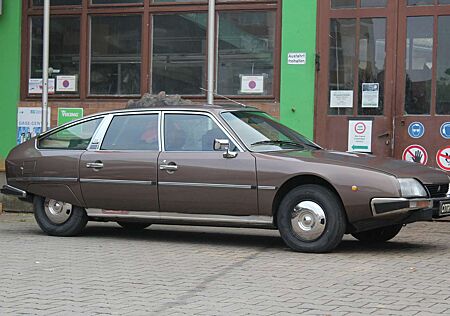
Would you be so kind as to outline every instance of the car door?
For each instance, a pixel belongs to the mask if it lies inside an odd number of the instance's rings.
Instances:
[[[220,125],[210,113],[166,112],[163,116],[164,149],[161,153],[158,160],[158,181],[160,208],[161,212],[171,212],[199,214],[245,215],[258,214],[257,201],[255,159],[250,153],[242,151]],[[214,139],[230,139],[230,148],[239,152],[235,158],[224,158],[224,151],[214,151]]]
[[[157,178],[157,158],[160,150],[159,133],[159,112],[137,112],[135,113],[125,113],[117,114],[109,118],[110,122],[102,140],[94,138],[94,142],[98,142],[98,148],[88,150],[81,156],[80,165],[80,180],[82,193],[87,207],[111,210],[144,211],[158,211]]]

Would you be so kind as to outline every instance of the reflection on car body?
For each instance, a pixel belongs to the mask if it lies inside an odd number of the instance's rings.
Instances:
[[[35,218],[42,229],[50,235],[67,236],[79,234],[88,221],[115,221],[127,229],[142,229],[154,223],[270,228],[279,230],[284,242],[294,250],[308,252],[324,252],[334,250],[346,232],[365,242],[382,242],[393,238],[404,224],[450,215],[449,177],[441,171],[416,164],[363,154],[328,151],[294,131],[282,125],[265,113],[256,108],[229,106],[186,106],[123,110],[98,114],[58,127],[20,145],[11,151],[6,161],[8,183],[1,191],[34,203]]]

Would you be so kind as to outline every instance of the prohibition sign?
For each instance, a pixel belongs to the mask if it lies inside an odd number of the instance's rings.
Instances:
[[[427,164],[428,158],[428,154],[424,147],[416,144],[415,145],[411,145],[406,148],[403,153],[402,158],[403,160],[413,162],[419,163],[425,165]]]
[[[366,130],[367,129],[366,124],[365,124],[362,122],[358,122],[357,124],[356,122],[354,129],[357,134],[363,134]]]
[[[446,171],[450,171],[450,146],[447,146],[447,147],[440,149],[437,153],[436,157],[436,161],[439,167],[444,170]]]

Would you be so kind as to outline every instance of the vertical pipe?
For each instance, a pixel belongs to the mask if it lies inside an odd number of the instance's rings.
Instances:
[[[41,128],[42,132],[46,131],[48,125],[47,121],[48,115],[47,117],[48,107],[48,78],[49,72],[48,74],[49,64],[49,37],[50,15],[50,0],[44,0],[44,14],[43,29],[44,27],[43,34],[43,49],[42,72],[42,84],[43,88],[42,95],[42,107]]]
[[[207,83],[208,81],[207,88],[207,103],[211,106],[214,102],[214,73],[215,51],[215,0],[209,0],[208,11],[208,72]]]

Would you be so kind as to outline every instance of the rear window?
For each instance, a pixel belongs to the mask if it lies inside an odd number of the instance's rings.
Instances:
[[[103,117],[98,118],[87,121],[59,130],[44,137],[38,140],[38,148],[43,149],[56,149],[79,150],[86,150],[96,130],[103,118]]]

